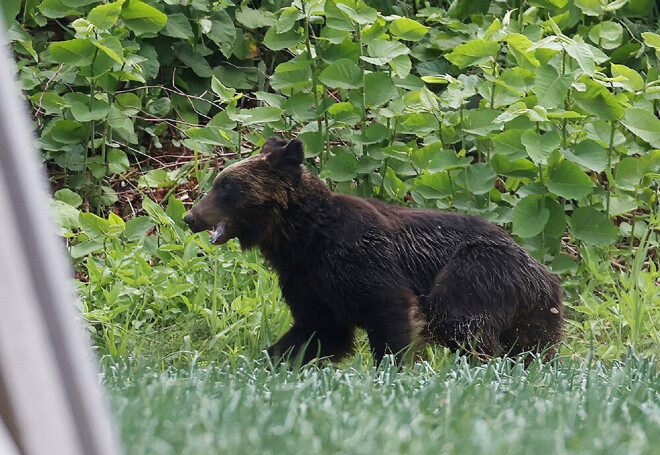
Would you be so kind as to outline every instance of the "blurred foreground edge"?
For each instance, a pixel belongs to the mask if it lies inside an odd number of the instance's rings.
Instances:
[[[19,97],[19,89],[12,73],[14,68],[3,30],[0,26],[0,454],[47,455],[117,455],[121,453],[99,382],[94,359],[76,314],[69,266],[55,235],[48,205],[46,179],[40,165],[25,107]]]

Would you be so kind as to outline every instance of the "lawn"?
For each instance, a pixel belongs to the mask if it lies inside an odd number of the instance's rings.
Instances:
[[[655,454],[660,443],[660,380],[656,359],[631,355],[607,368],[583,358],[547,363],[533,362],[526,370],[520,362],[498,359],[485,364],[470,365],[466,358],[447,357],[439,366],[421,362],[399,372],[386,365],[378,369],[364,366],[359,357],[341,369],[313,366],[297,370],[277,369],[270,371],[265,361],[241,359],[233,366],[193,366],[189,369],[134,367],[116,364],[103,370],[112,406],[128,454],[379,454],[553,454]]]

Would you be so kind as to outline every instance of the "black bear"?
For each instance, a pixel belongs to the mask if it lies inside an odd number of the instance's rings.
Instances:
[[[267,350],[274,359],[286,353],[300,356],[305,364],[316,357],[330,357],[334,362],[351,353],[356,326],[366,330],[374,358],[379,362],[387,352],[398,355],[418,337],[484,357],[541,350],[549,357],[562,336],[563,294],[559,279],[533,258],[500,228],[477,216],[426,209],[414,209],[331,192],[321,179],[304,167],[304,145],[298,138],[288,142],[278,138],[269,138],[259,154],[228,166],[215,179],[212,189],[183,219],[194,232],[212,229],[211,242],[219,245],[237,237],[243,249],[257,247],[278,273],[282,294],[291,310],[294,322],[290,330]]]

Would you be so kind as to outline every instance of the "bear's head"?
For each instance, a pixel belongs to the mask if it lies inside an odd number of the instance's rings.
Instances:
[[[228,166],[215,178],[212,189],[185,215],[184,220],[193,232],[212,230],[210,242],[217,245],[223,244],[233,238],[238,238],[243,248],[248,248],[258,245],[273,232],[280,217],[278,215],[287,208],[295,194],[305,171],[302,165],[304,158],[304,145],[298,138],[288,142],[277,137],[271,137],[265,143],[259,155],[254,156]]]

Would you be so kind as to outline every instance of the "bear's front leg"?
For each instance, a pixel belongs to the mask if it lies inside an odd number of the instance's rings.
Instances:
[[[308,363],[315,358],[330,358],[333,362],[337,362],[351,352],[353,348],[354,328],[338,325],[312,328],[299,323],[294,323],[290,330],[281,337],[278,341],[268,348],[268,354],[275,363],[283,360],[300,358],[302,364]]]
[[[396,361],[400,364],[406,351],[413,344],[415,333],[415,328],[413,323],[414,307],[417,303],[417,299],[411,291],[406,289],[395,289],[383,294],[381,298],[374,300],[380,304],[373,308],[367,318],[366,328],[374,361],[379,365],[386,354],[391,354],[395,356]]]

